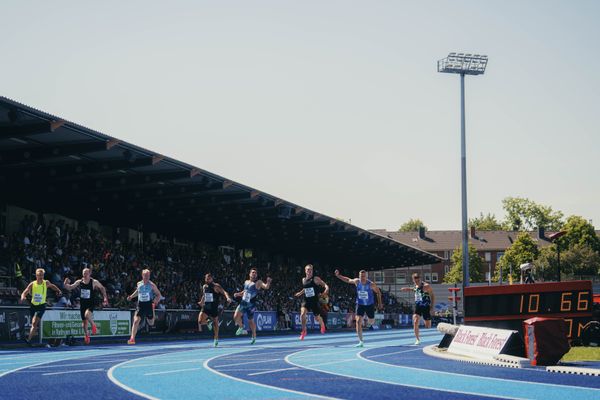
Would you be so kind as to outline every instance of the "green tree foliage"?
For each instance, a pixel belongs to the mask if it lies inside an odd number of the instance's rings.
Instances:
[[[513,270],[512,279],[518,281],[520,278],[520,265],[524,263],[533,262],[539,256],[540,252],[536,244],[528,233],[522,232],[517,237],[513,244],[506,251],[504,255],[496,265],[496,269],[494,275],[493,280],[498,282],[500,275],[500,269],[502,268],[503,281],[507,282],[511,264]]]
[[[479,256],[475,247],[469,244],[469,282],[480,282],[483,280],[483,276],[482,272],[484,267],[484,260]],[[459,246],[452,254],[451,259],[452,266],[449,272],[444,277],[444,283],[462,283],[463,279],[462,256],[462,250]]]
[[[419,219],[411,219],[400,226],[399,231],[402,232],[407,232],[418,231],[420,227],[424,227],[426,231],[428,229],[427,228],[423,222]]]
[[[573,215],[568,218],[562,229],[567,232],[564,236],[560,238],[562,248],[570,248],[577,245],[582,246],[586,245],[597,252],[600,252],[600,240],[595,231],[594,226],[582,217]]]
[[[528,231],[533,230],[540,226],[546,228],[546,230],[560,230],[563,224],[563,213],[559,211],[553,211],[551,207],[538,204],[526,198],[508,197],[502,201],[506,216],[503,224],[504,230]]]
[[[483,213],[480,213],[480,216],[469,220],[469,227],[475,227],[476,230],[483,231],[489,231],[502,230],[502,225],[496,218],[494,214],[489,213],[483,216]]]

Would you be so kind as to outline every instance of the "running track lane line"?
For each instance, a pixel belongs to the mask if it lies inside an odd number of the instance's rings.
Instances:
[[[203,367],[195,374],[183,372],[183,373],[158,376],[146,377],[131,370],[121,370],[120,366],[129,363],[125,362],[115,366],[109,370],[109,379],[123,389],[149,399],[163,398],[168,399],[180,399],[191,391],[202,392],[205,398],[224,398],[223,389],[240,393],[245,393],[252,398],[308,398],[306,393],[299,394],[279,388],[239,380],[232,385],[232,378],[216,373],[220,376],[216,379],[214,373],[208,368]],[[202,353],[203,349],[179,351],[177,353],[186,357],[195,356],[199,364],[206,359]],[[247,352],[246,347],[236,349],[219,349],[228,352],[208,357],[210,359],[235,353]],[[174,357],[169,353],[144,357],[144,364],[148,362],[151,356],[159,360],[161,356]],[[152,394],[141,392],[133,388],[138,386],[151,389]],[[139,358],[128,362],[133,363],[143,358]],[[122,376],[118,376],[126,371],[131,371]],[[185,386],[179,383],[185,381]],[[318,396],[309,396],[316,399]],[[154,385],[149,385],[150,381]],[[182,390],[187,391],[182,394]]]
[[[314,395],[309,393],[291,390],[263,384],[255,382],[244,380],[239,378],[224,374],[220,372],[215,370],[208,365],[212,360],[217,358],[220,356],[216,356],[206,360],[202,365],[209,371],[223,377],[248,384],[256,385],[262,387],[270,388],[270,389],[282,391],[301,395],[310,398],[314,398],[334,400],[340,400],[336,398],[318,395]]]

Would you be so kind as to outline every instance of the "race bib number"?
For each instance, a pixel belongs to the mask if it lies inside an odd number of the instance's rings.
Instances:
[[[242,298],[242,301],[246,302],[250,302],[251,298],[251,294],[250,293],[245,291]]]
[[[368,292],[369,291],[358,291],[358,298],[361,300],[368,300],[369,297]]]
[[[42,294],[38,293],[37,293],[35,294],[34,294],[33,298],[33,302],[37,303],[41,303],[42,301]]]
[[[214,301],[213,298],[213,293],[205,293],[205,300],[204,298],[205,303],[212,303]]]
[[[81,293],[80,298],[83,299],[90,299],[91,292],[90,289],[81,289]]]
[[[307,298],[316,296],[315,295],[315,293],[314,288],[310,287],[311,288],[305,288],[305,295]]]
[[[146,302],[150,301],[150,294],[148,293],[139,293],[138,296],[139,301],[142,302]]]

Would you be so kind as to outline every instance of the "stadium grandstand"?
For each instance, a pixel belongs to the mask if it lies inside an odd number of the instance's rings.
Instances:
[[[344,268],[351,276],[360,269],[375,270],[435,263],[441,261],[437,256],[295,204],[196,167],[87,128],[2,97],[0,101],[0,183],[3,188],[1,198],[0,263],[4,304],[14,304],[23,285],[31,279],[36,268],[44,267],[49,280],[61,287],[64,277],[77,278],[84,267],[91,267],[94,275],[108,288],[111,306],[130,307],[124,297],[133,290],[141,269],[146,266],[153,270],[153,279],[161,288],[165,297],[163,307],[188,309],[196,307],[199,295],[198,288],[204,273],[212,271],[229,291],[239,289],[250,266],[259,268],[260,274],[270,276],[275,280],[274,290],[262,296],[258,307],[266,310],[291,310],[300,307],[290,295],[297,289],[304,263],[315,263],[317,272],[333,286],[330,300],[333,307],[347,310],[353,303],[353,292],[333,278],[333,268]],[[385,304],[393,311],[397,310],[398,303],[386,293]],[[76,307],[76,298],[59,298],[57,303]]]

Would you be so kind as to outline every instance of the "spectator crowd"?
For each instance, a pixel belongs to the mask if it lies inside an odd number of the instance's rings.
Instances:
[[[100,281],[107,289],[110,306],[120,308],[129,308],[135,306],[125,298],[133,292],[144,268],[152,270],[151,279],[159,288],[163,296],[159,307],[173,309],[195,309],[201,295],[200,289],[206,273],[211,272],[216,280],[231,294],[241,290],[250,268],[258,268],[259,278],[271,277],[273,281],[271,290],[261,292],[257,301],[258,310],[277,311],[283,320],[288,312],[299,310],[301,299],[294,297],[294,293],[301,289],[301,279],[304,275],[304,264],[298,261],[263,259],[252,251],[208,244],[178,243],[166,240],[156,240],[151,243],[119,240],[110,238],[99,231],[81,223],[77,229],[63,220],[46,221],[43,217],[29,216],[23,219],[18,230],[10,235],[0,237],[0,265],[15,278],[19,291],[34,277],[35,269],[44,268],[47,279],[62,289],[65,277],[74,280],[80,278],[82,269],[86,267],[92,269],[92,277]],[[324,266],[315,264],[315,275],[320,276],[330,287],[329,306],[332,311],[348,311],[354,308],[355,288],[336,279],[332,271],[338,266]],[[384,291],[385,312],[399,313],[411,309]],[[78,307],[79,293],[77,289],[72,292],[63,290],[63,297],[54,300],[57,306]],[[357,271],[344,270],[343,266],[339,266],[346,276],[356,276]],[[17,300],[3,297],[0,302],[6,304]],[[233,310],[235,304],[226,307]]]

